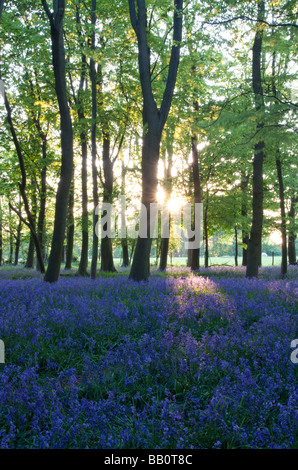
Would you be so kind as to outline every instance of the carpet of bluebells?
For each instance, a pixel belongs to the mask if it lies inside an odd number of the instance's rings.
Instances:
[[[13,279],[0,272],[0,337],[5,343],[5,364],[0,364],[0,448],[51,448],[137,449],[264,448],[298,448],[298,365],[291,362],[291,340],[298,338],[298,269],[293,266],[284,280],[279,279],[277,268],[262,268],[259,280],[246,280],[243,268],[203,268],[197,276],[184,269],[172,269],[166,274],[153,273],[149,282],[137,283],[129,281],[126,273],[92,280],[78,277],[62,278],[56,283],[49,285],[39,278]]]

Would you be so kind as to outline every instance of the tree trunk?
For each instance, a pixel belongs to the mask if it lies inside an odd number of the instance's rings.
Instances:
[[[191,267],[192,261],[192,249],[188,248],[187,253],[187,267]],[[190,238],[189,239],[191,242]]]
[[[34,266],[34,261],[35,247],[33,238],[31,232],[30,234],[30,238],[28,251],[27,256],[26,265],[25,263],[25,268],[30,269],[32,269]]]
[[[16,237],[15,250],[14,262],[14,266],[17,266],[18,264],[19,255],[21,240],[21,236],[22,222],[23,221],[19,220]]]
[[[46,205],[46,201],[47,193],[46,183],[47,165],[46,161],[47,157],[47,140],[45,135],[41,133],[42,143],[42,150],[43,164],[41,172],[41,184],[40,205],[37,226],[37,234],[42,255],[43,261],[45,261],[45,252],[44,229],[45,225]],[[36,267],[38,271],[41,271],[41,267],[38,258],[37,259]]]
[[[287,272],[287,244],[286,221],[285,201],[284,192],[284,188],[282,170],[282,165],[280,155],[280,151],[277,147],[276,156],[276,166],[278,179],[279,193],[280,204],[281,218],[281,225],[282,247],[281,275],[282,279]],[[275,104],[278,104],[277,98],[277,94],[275,72],[275,66],[276,54],[274,50],[272,58],[272,89],[275,99],[276,97]]]
[[[9,203],[9,249],[9,254],[8,263],[11,264],[12,264],[13,256],[13,234],[12,219],[11,206]]]
[[[165,204],[170,200],[172,192],[172,170],[173,152],[173,148],[174,130],[168,129],[166,142],[168,159],[166,172],[165,185],[165,195],[166,193]],[[168,256],[171,227],[171,215],[169,212],[169,237],[161,237],[160,254],[160,258],[159,271],[165,271],[167,267],[167,262]],[[167,220],[165,223],[167,224]]]
[[[19,182],[19,186],[20,194],[22,198],[24,204],[24,208],[27,216],[28,221],[22,219],[30,229],[35,246],[37,255],[38,256],[42,272],[44,272],[44,264],[42,258],[41,251],[37,235],[35,229],[35,221],[30,210],[29,204],[26,192],[26,184],[27,178],[23,156],[23,152],[20,145],[15,129],[12,118],[12,114],[9,102],[6,94],[4,91],[4,100],[7,113],[7,119],[14,144],[18,158],[21,174],[21,182]],[[22,218],[21,214],[9,203],[10,208],[17,213],[20,218]]]
[[[287,246],[286,223],[286,213],[285,208],[284,187],[282,173],[282,165],[280,157],[280,153],[278,150],[276,157],[276,165],[278,178],[279,188],[280,209],[281,213],[281,225],[282,247],[282,251],[281,272],[281,276],[284,277],[287,272]]]
[[[2,207],[1,198],[0,201],[0,266],[2,265],[3,261],[3,218]]]
[[[261,258],[262,227],[263,225],[263,171],[264,149],[264,143],[261,139],[254,147],[253,174],[253,211],[252,224],[248,248],[248,256],[246,274],[247,278],[258,277],[258,271]],[[252,76],[256,114],[264,113],[264,103],[261,72],[261,60],[263,32],[262,27],[258,25],[253,47]],[[258,21],[264,19],[264,1],[258,1]],[[261,131],[263,127],[263,118],[258,117],[257,132]]]
[[[99,246],[98,237],[96,233],[96,227],[98,223],[98,217],[96,209],[97,209],[99,203],[98,190],[98,181],[97,158],[97,145],[96,141],[97,119],[97,89],[98,85],[101,86],[101,74],[97,72],[94,60],[91,57],[90,62],[90,76],[91,84],[92,106],[92,116],[91,139],[92,169],[93,206],[93,226],[92,249],[91,272],[90,274],[92,279],[96,279],[97,273],[98,247]],[[96,0],[92,0],[92,24],[95,29],[96,17]],[[91,38],[91,49],[94,50],[96,46],[95,41],[95,31],[93,31]],[[100,67],[98,72],[101,72]],[[97,80],[99,75],[99,81]]]
[[[294,226],[295,220],[295,205],[298,201],[298,197],[291,197],[291,203],[290,210],[288,214],[290,221],[289,229],[288,244],[288,250],[289,264],[291,265],[295,265],[297,264],[296,255],[296,241],[295,224]]]
[[[169,238],[167,237],[161,239],[160,255],[160,259],[159,270],[161,271],[165,271],[167,267],[167,262],[169,247]]]
[[[242,227],[245,222],[244,222],[247,218],[248,214],[247,209],[246,196],[246,192],[248,185],[249,177],[241,171],[241,194],[242,198],[241,205],[242,225]],[[249,241],[249,235],[245,226],[244,228],[242,228],[242,266],[247,266],[247,249]]]
[[[130,263],[128,247],[128,243],[126,238],[122,239],[121,238],[122,252],[122,267],[128,267]]]
[[[234,229],[235,237],[235,266],[238,266],[238,235],[237,228],[236,225]]]
[[[113,164],[111,160],[110,151],[110,138],[108,132],[104,132],[103,145],[103,162],[104,184],[104,189],[103,202],[106,203],[112,204],[113,194]],[[109,236],[101,237],[101,270],[107,272],[116,272],[113,260],[113,256],[112,241]],[[110,212],[104,211],[103,215],[107,220],[102,226],[103,231],[107,231],[108,227],[110,227],[111,222],[110,217]]]
[[[54,1],[54,12],[50,13],[46,0],[42,0],[43,5],[50,21],[51,27],[52,53],[53,64],[55,80],[55,87],[59,106],[61,137],[61,151],[62,155],[61,162],[60,179],[56,196],[56,201],[54,227],[51,249],[48,265],[44,280],[48,282],[56,282],[59,278],[66,223],[67,212],[69,193],[71,185],[73,170],[73,133],[67,95],[65,73],[65,56],[63,34],[63,20],[65,8],[65,0],[58,0]]]
[[[147,227],[146,238],[142,238],[138,237],[135,249],[133,260],[129,277],[136,281],[147,280],[150,273],[150,256],[152,240],[150,236],[150,230],[151,204],[156,203],[156,199],[158,184],[157,174],[160,143],[160,136],[148,131],[148,133],[143,137],[142,160],[142,203],[146,209],[147,213],[146,221],[147,223]]]
[[[2,14],[4,3],[5,0],[0,0],[0,22],[1,20]]]
[[[198,138],[195,133],[192,138],[192,168],[193,172],[194,194],[194,204],[201,203],[202,199],[201,190],[201,184],[199,168],[199,162],[197,146],[197,142]],[[195,248],[197,249],[192,249],[191,266],[191,271],[198,271],[200,267],[200,248]],[[198,104],[196,101],[195,106],[195,110],[198,111]],[[195,227],[196,223],[194,219],[193,226],[193,231]],[[195,210],[194,213],[195,215]]]
[[[205,247],[204,264],[205,268],[208,268],[209,264],[209,248],[208,229],[208,188],[207,190],[206,201],[204,215],[204,229]]]
[[[45,261],[44,231],[45,220],[46,206],[46,190],[47,156],[47,134],[43,131],[41,123],[39,114],[36,115],[33,110],[31,112],[33,121],[34,123],[41,141],[42,147],[42,159],[41,180],[40,203],[39,213],[37,225],[37,237],[40,249],[43,262]],[[30,86],[31,92],[31,96],[34,101],[37,99],[41,101],[41,97],[39,85],[36,79],[37,93],[37,97],[34,88],[33,83],[28,74],[28,79]],[[44,272],[44,266],[41,266],[38,255],[36,261],[36,270]],[[34,224],[37,222],[35,217]],[[36,197],[35,199],[35,207],[36,205]]]
[[[30,238],[29,245],[25,267],[25,268],[29,269],[33,269],[34,268],[35,248],[34,238],[33,237],[32,232],[30,232]],[[35,228],[36,220],[36,211],[37,207],[36,192],[36,186],[34,180],[31,180],[31,184],[34,190],[32,196],[31,203],[31,207],[32,221]]]
[[[129,264],[130,264],[134,255],[135,248],[136,244],[136,240],[133,240],[132,242],[132,246],[130,255]]]
[[[78,274],[82,276],[87,276],[88,258],[88,242],[89,244],[88,235],[88,200],[87,177],[87,137],[84,131],[80,136],[81,143],[82,163],[81,179],[82,183],[82,246],[81,251],[80,262],[78,270]]]
[[[82,214],[81,218],[82,228],[82,242],[79,266],[77,274],[80,276],[88,276],[87,267],[88,269],[88,249],[89,241],[88,237],[89,227],[88,200],[88,183],[87,160],[87,139],[88,139],[85,121],[85,116],[83,94],[85,85],[87,81],[87,72],[88,66],[85,53],[83,52],[86,47],[86,42],[83,37],[82,26],[80,16],[80,8],[78,3],[76,9],[76,16],[77,32],[81,50],[81,70],[79,87],[76,101],[77,109],[78,123],[80,126],[80,142],[82,162],[81,171],[82,203]]]
[[[87,177],[87,135],[84,130],[80,135],[81,146],[82,162],[81,178],[82,184],[82,246],[81,251],[80,262],[78,270],[78,274],[82,276],[87,276],[88,258],[88,200]],[[80,113],[79,120],[81,119],[81,115]],[[84,115],[82,112],[82,117],[82,119]]]
[[[126,218],[125,211],[121,211],[121,226],[124,231],[125,229],[125,238],[121,238],[122,254],[122,267],[128,267],[130,263],[128,247],[128,243],[126,229]],[[125,196],[126,185],[125,182],[126,171],[123,158],[122,156],[121,167],[121,187],[122,195]]]
[[[65,270],[71,270],[73,254],[74,236],[74,173],[73,176],[71,186],[69,193],[68,213],[67,222],[67,238],[66,255],[66,259]]]

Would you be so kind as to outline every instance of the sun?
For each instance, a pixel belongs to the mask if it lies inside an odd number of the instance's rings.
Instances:
[[[162,205],[166,204],[170,212],[173,213],[178,212],[185,204],[185,200],[179,195],[175,193],[173,193],[168,201],[166,201],[166,195],[165,191],[161,188],[159,188],[157,194],[157,202]]]
[[[171,213],[179,211],[185,203],[184,199],[181,196],[177,195],[172,195],[169,201],[168,202],[168,206],[169,210]]]

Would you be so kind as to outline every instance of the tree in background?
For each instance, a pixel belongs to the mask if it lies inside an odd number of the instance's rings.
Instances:
[[[56,196],[54,229],[51,248],[47,270],[44,279],[48,282],[54,282],[58,280],[60,269],[65,232],[68,201],[73,172],[73,133],[66,88],[65,63],[65,57],[63,33],[63,21],[65,9],[65,0],[53,0],[53,12],[51,12],[46,0],[42,0],[43,7],[49,19],[51,32],[53,66],[55,78],[55,87],[59,106],[61,134],[61,167],[60,180]]]

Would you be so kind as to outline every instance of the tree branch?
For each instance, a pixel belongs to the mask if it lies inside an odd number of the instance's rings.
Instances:
[[[129,8],[131,23],[134,30],[137,36],[138,36],[138,22],[136,12],[135,4],[135,0],[129,0]]]
[[[174,22],[173,43],[170,60],[167,81],[160,109],[160,116],[161,120],[160,124],[162,129],[166,121],[170,108],[176,80],[180,56],[180,51],[182,36],[182,16],[183,0],[174,0],[175,9],[174,16]]]
[[[267,25],[267,26],[272,27],[298,27],[297,23],[270,23],[263,19],[257,19],[251,18],[247,16],[240,15],[240,16],[235,17],[224,20],[211,22],[205,21],[201,24],[216,25],[226,24],[240,19],[240,20],[256,22]]]
[[[48,17],[51,24],[52,24],[53,20],[53,14],[50,10],[46,0],[41,0],[41,2],[46,13]]]
[[[113,166],[120,153],[124,139],[125,135],[125,132],[123,132],[123,133],[120,140],[117,151],[115,156],[112,160],[112,161]]]
[[[9,201],[9,206],[13,212],[15,212],[23,223],[31,230],[32,229],[29,222],[25,219],[23,217],[19,211],[16,208],[15,209]]]

